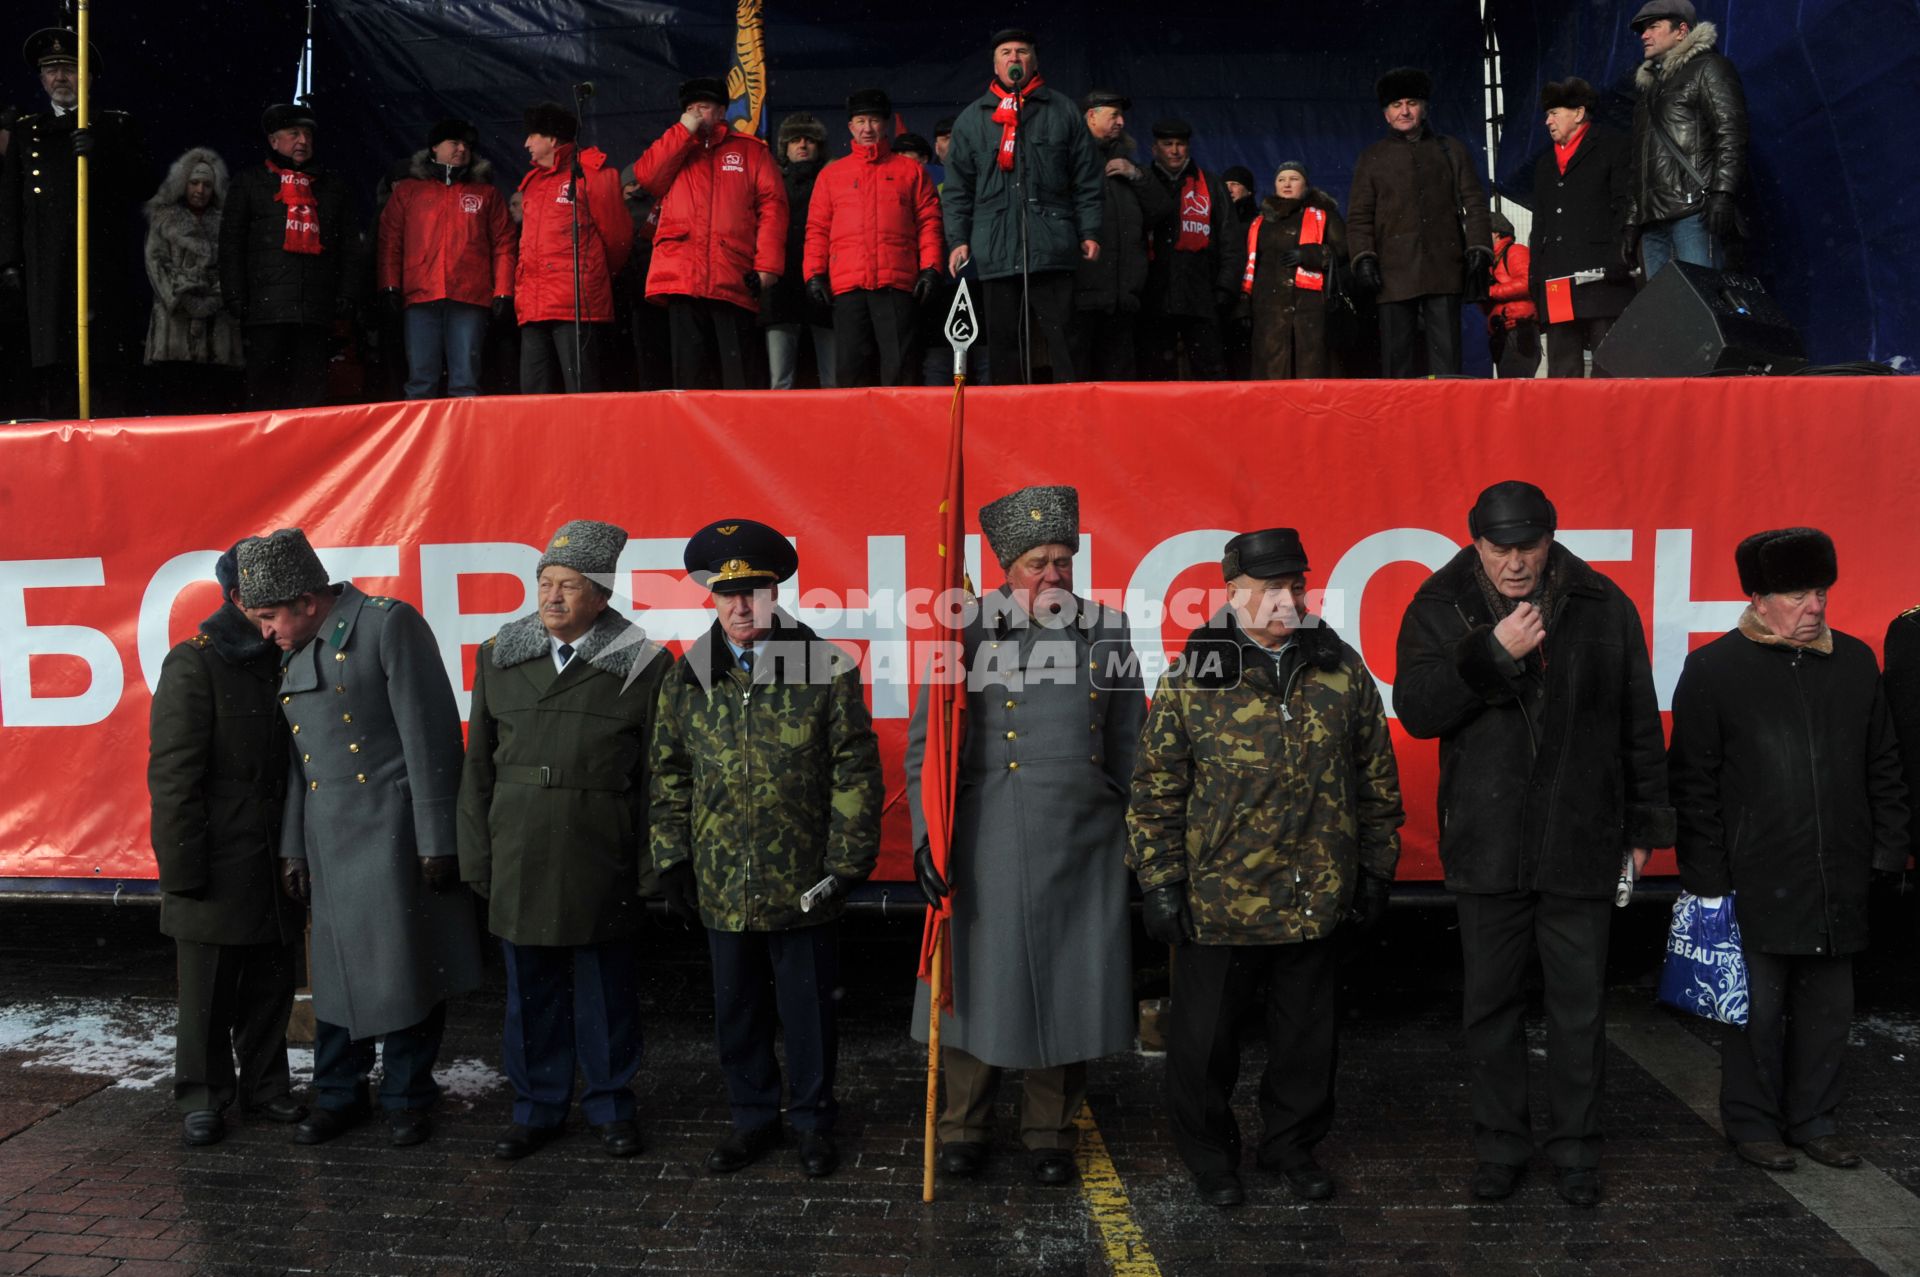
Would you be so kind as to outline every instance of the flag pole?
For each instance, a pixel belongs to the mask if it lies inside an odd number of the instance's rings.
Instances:
[[[76,265],[77,310],[76,317],[78,401],[78,415],[81,420],[91,420],[91,384],[89,294],[89,157],[82,154],[75,157],[76,169],[77,252]],[[76,20],[78,92],[76,128],[83,133],[90,125],[90,0],[77,0],[75,12]]]

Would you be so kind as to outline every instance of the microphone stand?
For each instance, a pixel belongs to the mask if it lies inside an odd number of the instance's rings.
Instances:
[[[1027,78],[1023,68],[1017,68],[1020,72],[1013,80],[1015,124],[1015,155],[1012,170],[1016,206],[1019,212],[1021,255],[1021,303],[1018,326],[1023,384],[1032,384],[1031,353],[1030,286],[1030,256],[1028,210],[1024,184],[1023,159],[1028,145],[1021,135],[1023,123],[1024,103],[1021,86]]]

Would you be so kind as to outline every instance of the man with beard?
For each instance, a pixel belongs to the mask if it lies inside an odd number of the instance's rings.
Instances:
[[[1188,376],[1196,380],[1216,380],[1226,376],[1222,324],[1239,304],[1245,229],[1237,220],[1223,181],[1216,174],[1202,170],[1191,156],[1192,126],[1182,119],[1163,119],[1153,126],[1153,161],[1150,179],[1160,185],[1176,211],[1153,228],[1151,259],[1143,307],[1144,374],[1152,380],[1179,380],[1180,356],[1184,349]]]
[[[1103,208],[1099,256],[1078,265],[1075,284],[1075,321],[1072,332],[1073,363],[1082,376],[1096,381],[1129,381],[1139,377],[1136,334],[1148,272],[1148,238],[1153,229],[1174,214],[1174,202],[1164,185],[1151,179],[1134,160],[1134,141],[1125,129],[1129,99],[1113,90],[1094,89],[1082,99],[1083,117],[1103,168]]]

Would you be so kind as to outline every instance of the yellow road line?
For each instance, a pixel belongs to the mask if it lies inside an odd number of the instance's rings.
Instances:
[[[1130,1201],[1089,1108],[1083,1105],[1075,1123],[1081,1134],[1077,1156],[1081,1190],[1093,1218],[1100,1230],[1112,1277],[1160,1277],[1160,1270],[1131,1211]]]

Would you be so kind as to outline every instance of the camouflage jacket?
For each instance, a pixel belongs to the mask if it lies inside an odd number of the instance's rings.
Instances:
[[[655,868],[662,871],[691,858],[696,873],[701,917],[707,928],[726,932],[781,930],[829,922],[839,915],[839,903],[802,913],[801,896],[827,875],[863,880],[877,861],[883,791],[879,752],[857,665],[845,651],[798,624],[780,618],[773,637],[757,646],[753,675],[740,669],[717,624],[682,656],[662,685],[654,726],[650,838]]]
[[[1390,880],[1397,864],[1403,815],[1394,756],[1379,691],[1357,653],[1322,624],[1296,631],[1284,689],[1274,660],[1252,644],[1225,611],[1192,636],[1179,667],[1156,689],[1131,784],[1128,862],[1146,891],[1185,879],[1197,942],[1205,944],[1272,944],[1317,939],[1330,933],[1346,911],[1361,872]]]

